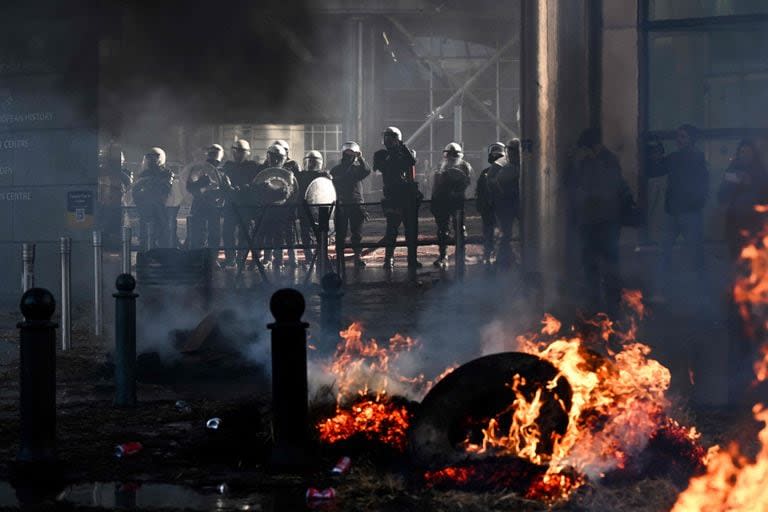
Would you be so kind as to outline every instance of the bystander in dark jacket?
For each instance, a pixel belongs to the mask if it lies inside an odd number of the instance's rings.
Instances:
[[[635,210],[635,203],[630,190],[623,176],[618,158],[602,144],[597,130],[589,129],[581,134],[572,166],[566,176],[565,183],[568,194],[569,214],[578,232],[584,281],[584,296],[588,301],[588,307],[607,311],[614,311],[620,300],[622,281],[620,275],[619,242],[621,227]]]
[[[725,209],[725,237],[732,260],[737,258],[748,236],[758,233],[762,227],[762,217],[755,209],[756,206],[768,203],[768,174],[763,164],[757,148],[752,140],[742,140],[738,146],[737,153],[724,174],[718,193],[719,202]]]

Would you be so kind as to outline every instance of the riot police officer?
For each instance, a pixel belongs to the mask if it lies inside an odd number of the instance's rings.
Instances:
[[[443,159],[440,169],[435,173],[431,201],[431,208],[437,227],[437,234],[439,253],[438,259],[432,264],[436,267],[443,268],[447,266],[446,254],[451,220],[455,225],[456,211],[463,210],[464,206],[465,191],[469,185],[472,168],[463,158],[463,150],[457,142],[452,142],[444,148]],[[455,228],[465,230],[464,225]]]
[[[190,228],[190,248],[199,248],[205,246],[218,251],[221,235],[221,220],[220,209],[224,204],[224,195],[231,186],[226,176],[222,173],[220,168],[224,153],[223,147],[218,144],[214,144],[206,149],[206,159],[203,163],[194,164],[190,170],[186,184],[187,191],[192,194],[193,198],[191,209],[191,216],[193,224]]]
[[[249,185],[258,172],[258,164],[248,158],[252,152],[248,140],[240,139],[232,145],[232,160],[225,161],[222,170],[232,186],[234,194],[230,195],[224,209],[223,231],[222,235],[226,258],[225,265],[234,266],[236,261],[234,246],[243,247],[247,237],[243,230],[248,228],[249,217],[247,208],[237,204],[237,195],[243,188]],[[242,251],[237,252],[242,256]]]
[[[403,143],[401,130],[391,125],[382,132],[384,148],[375,152],[373,160],[373,170],[381,173],[383,180],[383,191],[382,206],[386,219],[386,231],[384,239],[386,245],[384,269],[392,269],[394,265],[394,249],[400,225],[403,224],[407,234],[409,230],[407,214],[407,210],[412,204],[415,208],[420,199],[415,181],[415,167],[416,163],[415,152],[410,149]]]
[[[484,253],[483,258],[484,264],[489,265],[491,261],[491,257],[495,246],[495,235],[496,221],[494,209],[488,185],[488,176],[491,171],[504,156],[505,146],[503,142],[498,142],[491,144],[488,148],[488,155],[487,160],[490,165],[481,172],[477,180],[475,194],[477,211],[481,215],[483,235],[483,245]]]
[[[285,161],[281,167],[294,173],[294,174],[298,174],[301,170],[300,165],[295,161],[290,158],[290,148],[288,142],[284,140],[280,139],[274,141],[271,145],[276,145],[284,148],[285,152]]]
[[[166,203],[174,181],[174,174],[166,166],[166,154],[164,150],[158,147],[153,147],[145,154],[142,164],[142,171],[132,188],[132,195],[140,218],[143,246],[149,243],[150,247],[161,247],[170,245],[170,229]],[[151,240],[146,239],[147,231],[151,231]]]
[[[324,170],[324,162],[322,154],[316,150],[312,150],[305,154],[303,170],[295,174],[298,185],[298,199],[297,203],[301,203],[305,196],[308,187],[314,180],[320,177],[325,177],[330,178],[328,172]],[[305,209],[297,206],[298,210],[296,214],[299,220],[301,237],[302,243],[305,247],[304,252],[305,259],[308,263],[312,258],[312,252],[310,248],[312,241],[312,220],[309,218]]]
[[[519,139],[511,139],[505,147],[505,159],[494,164],[489,171],[487,181],[491,199],[494,209],[497,224],[500,230],[500,237],[496,263],[502,267],[509,267],[515,263],[515,258],[511,245],[514,224],[520,220],[520,187],[521,165],[521,147]]]
[[[265,251],[265,265],[269,264],[269,255],[273,256],[271,264],[276,271],[282,267],[283,252],[280,247],[284,245],[291,247],[295,236],[292,224],[295,218],[295,203],[298,192],[298,183],[294,173],[284,168],[286,157],[285,149],[281,146],[274,144],[268,148],[265,161],[260,167],[260,171],[254,179],[250,187],[254,203],[261,205],[256,221],[254,236],[258,247],[273,247],[272,253]],[[289,249],[289,259],[292,256]]]
[[[330,172],[332,177],[337,196],[337,203],[335,225],[337,240],[346,240],[347,228],[351,233],[351,243],[354,254],[354,265],[359,268],[366,265],[362,258],[360,243],[362,239],[362,228],[366,218],[366,213],[363,204],[362,181],[370,175],[371,170],[363,158],[358,143],[349,140],[341,146],[342,157],[340,163],[333,167]]]
[[[328,173],[324,168],[324,160],[322,154],[316,150],[311,150],[305,155],[304,162],[304,168],[296,174],[297,181],[299,185],[300,198],[303,197],[310,183],[320,177],[330,177]]]

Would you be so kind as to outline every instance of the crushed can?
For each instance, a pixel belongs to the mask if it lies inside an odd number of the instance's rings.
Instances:
[[[115,458],[122,458],[128,456],[134,455],[143,449],[143,445],[139,442],[128,442],[116,446],[114,452]]]
[[[346,456],[339,458],[336,464],[331,470],[331,474],[336,475],[340,475],[344,474],[348,472],[351,466],[351,458]]]
[[[319,500],[330,500],[336,498],[336,493],[335,489],[331,487],[324,489],[318,489],[313,487],[309,487],[306,493],[306,498],[308,501]]]
[[[206,424],[206,428],[210,430],[218,430],[218,427],[219,429],[221,423],[221,419],[217,417],[215,417],[208,420],[207,420]]]

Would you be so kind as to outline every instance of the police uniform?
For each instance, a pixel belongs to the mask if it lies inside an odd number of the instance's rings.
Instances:
[[[151,164],[139,176],[132,188],[132,195],[140,220],[142,233],[146,233],[147,224],[152,224],[152,238],[149,242],[151,247],[159,247],[166,246],[170,239],[170,229],[166,203],[170,193],[174,177],[173,173],[162,165]]]
[[[362,228],[366,218],[366,213],[362,205],[363,201],[362,181],[370,175],[371,169],[363,159],[359,157],[350,162],[343,161],[331,169],[331,174],[336,192],[338,204],[335,223],[337,239],[342,241],[346,240],[347,228],[351,234],[350,240],[356,259],[356,263],[360,265],[361,252],[359,245],[362,240]]]
[[[455,211],[464,209],[464,199],[466,189],[469,185],[472,171],[471,167],[464,159],[459,159],[456,163],[445,164],[441,170],[435,173],[430,209],[436,221],[439,253],[439,258],[436,264],[444,264],[445,260],[451,222],[455,222]],[[458,229],[464,229],[464,226],[459,226]]]
[[[390,262],[394,254],[394,248],[401,223],[407,229],[406,209],[410,200],[409,194],[413,194],[415,184],[411,181],[410,176],[413,167],[416,163],[415,152],[400,143],[389,149],[382,149],[375,152],[373,160],[373,169],[381,173],[383,180],[383,193],[382,206],[386,219],[386,230],[384,240],[386,245],[385,254],[386,261]]]

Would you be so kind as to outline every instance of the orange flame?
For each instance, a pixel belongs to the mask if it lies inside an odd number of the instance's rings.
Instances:
[[[757,435],[762,447],[754,462],[750,462],[735,443],[731,444],[727,452],[716,449],[710,451],[707,463],[707,473],[692,479],[686,491],[679,496],[671,512],[693,512],[762,511],[768,510],[768,410],[759,404],[754,406],[753,411],[755,418],[766,425]]]
[[[547,386],[554,389],[558,377],[565,377],[571,386],[572,396],[568,427],[563,435],[554,435],[554,448],[551,454],[536,453],[541,434],[536,426],[541,406],[541,394],[537,394],[529,401],[519,392],[520,378],[516,376],[511,386],[515,394],[514,402],[506,412],[513,411],[510,429],[500,434],[497,419],[492,419],[483,431],[484,438],[481,445],[464,444],[467,451],[479,453],[490,450],[518,456],[537,464],[546,464],[549,468],[537,489],[552,496],[566,497],[585,480],[566,476],[575,471],[588,477],[598,477],[610,470],[624,467],[628,459],[642,451],[663,422],[669,403],[666,394],[671,378],[669,370],[650,356],[650,348],[634,339],[637,318],[632,319],[628,330],[622,331],[608,316],[600,314],[586,323],[598,329],[597,345],[578,336],[558,337],[560,323],[550,315],[545,316],[540,336],[518,337],[516,350],[535,355],[553,364],[560,371],[557,378]],[[638,318],[646,314],[641,293],[636,291],[624,291],[624,302]]]
[[[387,345],[383,346],[374,339],[364,339],[362,323],[354,321],[346,330],[339,332],[343,340],[339,343],[334,357],[327,369],[335,378],[337,391],[335,416],[321,421],[317,426],[322,442],[334,443],[359,434],[371,440],[377,440],[400,450],[404,449],[407,429],[410,423],[410,414],[406,406],[394,404],[390,398],[392,389],[408,394],[421,394],[457,366],[450,367],[434,380],[428,380],[422,375],[411,377],[400,375],[395,364],[403,354],[410,352],[418,345],[416,340],[398,333],[390,338]]]
[[[765,425],[757,436],[761,446],[753,462],[743,454],[738,444],[730,443],[727,452],[716,446],[710,448],[706,459],[707,472],[691,480],[688,487],[679,497],[671,512],[768,511],[768,411],[763,404],[756,404],[752,410],[755,419]],[[745,273],[736,279],[733,289],[733,298],[744,321],[746,333],[753,338],[759,334],[765,339],[767,333],[764,307],[768,304],[768,223],[761,232],[743,248],[739,259]],[[768,380],[768,342],[764,339],[754,368],[757,383]],[[768,213],[768,206],[756,206],[755,210],[760,213]]]
[[[410,414],[405,406],[398,406],[389,401],[378,401],[365,399],[346,409],[337,408],[336,415],[321,422],[318,426],[320,437],[324,442],[333,443],[350,438],[354,435],[360,434],[369,439],[380,441],[402,451],[405,447],[406,432],[410,422]]]
[[[537,422],[542,404],[541,398],[542,390],[538,389],[531,401],[527,400],[520,389],[526,383],[524,378],[517,374],[513,378],[511,388],[516,396],[510,408],[502,412],[502,414],[512,411],[512,420],[508,432],[500,437],[498,433],[498,422],[494,417],[490,420],[487,428],[483,430],[483,440],[481,445],[472,444],[465,440],[465,448],[468,452],[479,453],[485,453],[491,449],[501,455],[514,455],[538,464],[543,463],[542,456],[536,452],[541,441],[541,434]]]

